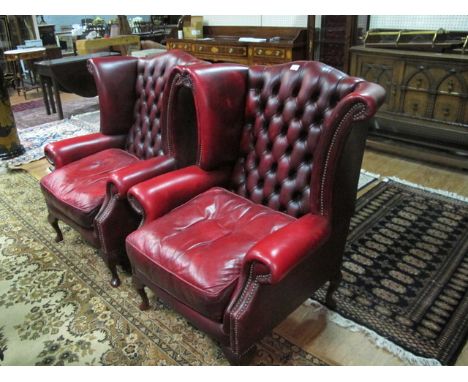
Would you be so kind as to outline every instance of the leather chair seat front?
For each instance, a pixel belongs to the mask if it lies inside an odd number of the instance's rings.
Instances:
[[[242,262],[247,252],[256,242],[297,219],[251,201],[219,187],[209,190],[128,236],[127,241],[127,248],[137,266],[138,271],[144,273],[143,277],[153,281],[159,287],[180,301],[215,321],[221,321],[224,313],[242,270]]]
[[[52,173],[43,178],[42,183],[43,190],[49,204],[64,215],[84,228],[88,228],[92,227],[94,219],[101,207],[106,193],[106,185],[112,172],[126,167],[133,163],[140,161],[136,156],[120,149],[113,148],[104,150],[71,163],[66,166],[57,169]]]

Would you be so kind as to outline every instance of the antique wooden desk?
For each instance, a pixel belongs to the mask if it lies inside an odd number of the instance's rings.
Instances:
[[[93,97],[97,95],[97,92],[93,76],[87,71],[87,60],[91,58],[113,55],[119,55],[119,53],[113,52],[101,52],[91,54],[78,56],[74,56],[57,59],[45,60],[35,63],[36,70],[41,82],[43,97],[47,114],[58,112],[59,119],[63,119],[63,113],[60,95],[60,90],[65,92],[77,94],[83,97]]]
[[[217,62],[233,62],[247,65],[260,64],[277,64],[297,60],[306,59],[306,48],[307,30],[300,28],[266,27],[205,27],[203,29],[203,39],[185,39],[167,38],[167,45],[169,49],[182,49],[201,59]],[[239,37],[266,38],[266,42],[240,42]]]

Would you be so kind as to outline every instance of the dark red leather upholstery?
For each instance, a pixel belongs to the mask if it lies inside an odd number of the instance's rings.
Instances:
[[[114,286],[119,284],[116,268],[117,263],[128,263],[125,253],[124,241],[126,236],[138,226],[138,216],[130,207],[126,198],[127,190],[133,185],[177,168],[196,163],[195,155],[183,164],[176,157],[169,155],[160,119],[164,102],[164,90],[172,69],[179,65],[187,65],[203,62],[182,51],[171,51],[166,53],[143,59],[127,57],[106,57],[89,60],[88,66],[95,79],[98,91],[100,106],[101,128],[99,133],[69,139],[49,144],[45,148],[46,156],[55,167],[55,171],[43,178],[41,184],[49,211],[49,220],[57,232],[57,240],[62,237],[56,220],[61,220],[79,230],[85,240],[101,249],[102,254],[112,273]],[[197,124],[193,124],[190,129],[178,130],[175,134],[177,151],[198,153],[198,141],[184,138],[196,135]],[[190,107],[192,103],[181,103],[180,108]]]
[[[88,156],[110,148],[123,148],[126,137],[122,135],[115,135],[111,136],[100,133],[86,135],[70,138],[59,141],[46,145],[44,149],[45,155],[49,162],[57,169]]]
[[[222,169],[215,171],[206,171],[197,166],[191,166],[174,171],[169,174],[164,174],[136,185],[131,188],[128,193],[128,198],[135,210],[142,215],[144,224],[162,216],[181,204],[214,186],[227,185],[229,179],[230,171],[226,169]]]
[[[133,122],[133,110],[136,100],[136,74],[138,59],[133,57],[124,56],[122,57],[104,57],[97,59],[88,60],[88,69],[93,75],[96,85],[98,93],[100,106],[100,130],[103,135],[122,135],[127,136],[129,129]]]
[[[145,159],[164,154],[164,150],[161,135],[161,122],[160,124],[163,100],[163,93],[172,68],[179,64],[188,65],[201,61],[189,55],[182,52],[176,54],[166,54],[161,56],[157,59],[149,60],[139,60],[137,64],[136,83],[136,101],[133,108],[134,122],[129,131],[126,146],[127,150],[141,159]]]
[[[185,129],[194,119],[197,123],[198,139],[200,149],[197,155],[196,163],[205,170],[218,169],[226,165],[231,166],[238,156],[238,143],[244,114],[238,112],[244,108],[247,76],[247,67],[240,65],[220,63],[215,65],[203,64],[175,68],[171,75],[165,95],[167,105],[162,116],[167,134],[170,154],[178,158],[178,161],[186,162],[186,154],[177,149],[177,143],[178,129]],[[194,106],[191,116],[185,113],[185,120],[181,120],[181,105],[175,100],[187,89],[191,90],[187,97],[193,97]],[[217,86],[207,86],[208,82]]]
[[[91,155],[60,168],[43,178],[41,184],[48,205],[52,205],[63,214],[73,219],[82,227],[91,229],[96,215],[103,203],[106,192],[106,188],[109,177],[112,172],[126,167],[139,161],[134,155],[120,149],[107,149]]]
[[[248,72],[234,67],[224,72],[216,67],[186,67],[169,80],[167,91],[171,91],[180,82],[191,83],[195,105],[193,119],[204,121],[199,130],[213,131],[198,165],[158,177],[132,187],[128,192],[132,205],[145,217],[143,226],[127,237],[127,249],[133,272],[134,283],[143,299],[143,309],[148,305],[143,286],[148,286],[189,320],[219,341],[231,363],[245,362],[256,341],[260,339],[327,281],[331,282],[327,298],[330,303],[340,278],[341,259],[353,209],[366,135],[366,126],[353,124],[371,117],[383,101],[385,93],[380,86],[349,76],[321,63],[303,61],[268,67],[251,67]],[[247,85],[242,107],[237,100],[238,116],[232,109],[234,104],[220,99],[223,92],[228,100],[243,79]],[[172,103],[172,111],[175,116],[178,111],[177,104]],[[229,124],[223,124],[223,113],[230,120]],[[230,132],[230,140],[223,139],[226,132]],[[239,114],[243,114],[243,123],[239,124]],[[233,80],[232,88],[225,84]],[[229,163],[233,171],[225,169]]]
[[[136,235],[130,234],[127,240],[131,253],[135,255],[133,260],[139,264],[139,272],[143,272],[147,278],[158,280],[158,285],[176,298],[213,320],[220,321],[228,303],[241,271],[244,257],[248,250],[260,240],[294,220],[289,216],[259,205],[221,188],[213,188],[140,229]]]
[[[278,65],[270,68],[254,67],[250,69],[241,154],[234,168],[233,190],[257,203],[261,203],[274,209],[298,217],[310,211],[310,201],[311,187],[320,187],[319,183],[311,183],[312,172],[314,167],[318,172],[322,165],[315,166],[323,158],[317,158],[319,154],[317,149],[327,125],[334,125],[337,119],[333,112],[338,102],[354,91],[363,80],[351,77],[329,67],[312,62],[298,62],[293,64]]]

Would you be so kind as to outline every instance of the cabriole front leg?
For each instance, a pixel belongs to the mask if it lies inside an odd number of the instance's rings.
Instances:
[[[104,259],[107,266],[111,274],[111,280],[110,282],[111,286],[115,288],[120,286],[121,282],[121,281],[118,275],[117,268],[118,261],[117,256],[113,253],[109,254],[108,253],[104,254]]]
[[[149,309],[149,300],[145,290],[145,285],[134,275],[132,279],[133,285],[136,291],[137,291],[141,298],[141,302],[139,306],[140,310],[144,311]]]
[[[49,223],[53,228],[55,230],[56,234],[55,242],[61,242],[63,239],[63,235],[60,228],[58,223],[58,219],[56,217],[49,213],[47,218]]]
[[[332,309],[336,309],[336,305],[337,305],[336,301],[333,295],[337,290],[341,281],[342,281],[342,274],[339,270],[336,274],[330,281],[326,296],[326,305]]]

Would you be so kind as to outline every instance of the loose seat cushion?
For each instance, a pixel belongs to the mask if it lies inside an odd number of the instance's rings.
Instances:
[[[41,187],[49,206],[58,211],[85,228],[91,228],[94,218],[102,205],[106,191],[106,183],[110,174],[114,171],[125,167],[139,160],[137,157],[123,150],[114,148],[102,151],[71,163],[50,173],[41,180]]]
[[[133,233],[127,237],[127,251],[135,269],[165,291],[202,314],[216,321],[221,319],[240,274],[242,261],[248,250],[257,242],[268,235],[295,220],[295,218],[250,201],[222,188],[213,188]]]

